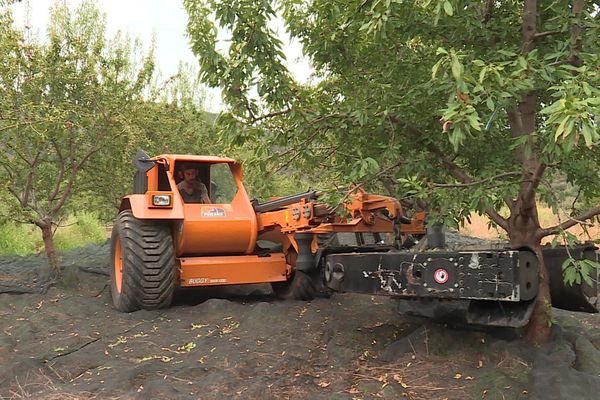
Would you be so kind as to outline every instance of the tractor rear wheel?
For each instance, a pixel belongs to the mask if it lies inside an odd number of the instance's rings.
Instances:
[[[279,298],[283,299],[306,300],[306,301],[314,299],[316,290],[312,278],[306,273],[302,271],[294,271],[290,280],[283,282],[275,282],[271,284],[274,292]]]
[[[314,282],[312,277],[307,272],[297,270],[293,268],[291,276],[289,280],[282,282],[275,282],[271,283],[272,289],[278,297],[282,299],[305,300],[307,301],[315,298],[316,291]],[[296,251],[290,251],[286,256],[288,264],[294,267],[297,256]]]
[[[153,221],[136,219],[130,209],[120,212],[114,225],[111,237],[111,262],[110,275],[112,299],[114,307],[118,310],[124,312],[130,312],[140,309],[156,309],[170,306],[175,288],[175,262],[173,241],[170,226]]]

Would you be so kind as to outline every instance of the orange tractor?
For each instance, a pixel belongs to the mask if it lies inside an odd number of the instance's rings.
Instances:
[[[242,166],[231,158],[166,154],[151,158],[139,151],[134,160],[137,170],[133,194],[123,198],[111,237],[111,290],[114,307],[123,312],[169,307],[176,288],[259,283],[270,283],[279,297],[310,300],[318,290],[390,295],[398,298],[430,300],[458,300],[468,303],[467,321],[477,324],[522,327],[530,318],[539,285],[539,261],[530,249],[485,249],[466,251],[439,249],[414,252],[401,249],[410,236],[423,236],[425,213],[417,213],[410,219],[405,216],[398,200],[357,190],[339,213],[318,201],[318,192],[311,191],[275,199],[261,204],[250,200],[242,182]],[[581,259],[598,260],[594,245],[586,245],[566,252],[553,249],[545,250],[546,264],[549,268],[553,306],[570,310],[598,312],[600,293],[597,282],[591,287],[563,285],[561,266],[567,256]],[[202,189],[202,195],[194,202],[189,193],[180,192],[183,183]]]
[[[410,220],[405,217],[398,201],[392,198],[358,191],[346,205],[346,214],[341,216],[327,206],[317,202],[318,193],[311,191],[269,201],[262,204],[250,200],[242,181],[242,166],[233,159],[217,157],[167,154],[151,158],[139,151],[134,160],[137,171],[134,183],[134,194],[124,197],[112,232],[111,245],[112,258],[111,285],[114,306],[120,311],[129,312],[139,309],[163,308],[170,305],[175,288],[258,283],[271,283],[276,294],[283,298],[312,299],[326,255],[338,248],[366,251],[389,251],[394,247],[384,244],[382,234],[395,234],[400,241],[409,235],[424,235],[424,213]],[[198,180],[204,184],[210,202],[185,202],[178,189],[185,170],[194,169]],[[340,246],[343,237],[346,243]]]

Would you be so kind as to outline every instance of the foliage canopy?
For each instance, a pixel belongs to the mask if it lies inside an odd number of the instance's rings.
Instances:
[[[484,210],[500,207],[505,197],[516,197],[521,187],[524,166],[518,155],[532,156],[548,165],[545,183],[558,173],[583,191],[575,208],[584,208],[597,200],[600,192],[597,149],[600,138],[597,123],[600,107],[599,93],[598,19],[593,2],[587,2],[575,15],[571,1],[553,1],[536,9],[537,25],[529,47],[522,36],[524,5],[517,1],[416,1],[372,0],[256,2],[247,0],[229,1],[185,1],[190,18],[188,29],[206,83],[222,87],[229,111],[219,119],[230,143],[254,146],[255,154],[272,170],[292,164],[333,186],[344,186],[351,182],[384,185],[401,195],[424,196],[450,219],[458,220],[466,214],[462,210]],[[272,26],[275,18],[282,18],[291,37],[300,41],[315,70],[317,85],[303,86],[294,81],[286,69],[282,46]],[[511,116],[528,95],[535,97],[535,126],[524,135],[511,130]],[[435,184],[465,183],[448,167],[447,160],[469,174],[472,181],[482,183],[461,189],[441,187]],[[555,206],[557,195],[545,184],[538,188],[543,200]],[[223,50],[217,32],[228,32],[229,47]]]

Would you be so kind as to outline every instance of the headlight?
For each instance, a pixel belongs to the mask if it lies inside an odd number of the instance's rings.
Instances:
[[[152,202],[154,206],[170,206],[171,204],[171,196],[169,195],[153,195],[152,198]]]

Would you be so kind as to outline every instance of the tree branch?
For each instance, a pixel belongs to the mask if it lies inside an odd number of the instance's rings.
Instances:
[[[446,155],[446,154],[431,141],[427,141],[425,144],[430,153],[436,156],[436,158],[448,171],[453,176],[464,184],[470,184],[474,182],[467,172]],[[390,121],[402,126],[414,135],[423,138],[430,136],[419,129],[402,121],[394,116],[390,116]],[[507,231],[508,231],[508,221],[494,210],[493,208],[489,207],[484,211],[495,223]]]
[[[52,193],[50,194],[49,199],[50,202],[54,201],[54,200],[58,194],[60,189],[61,183],[63,179],[65,171],[65,161],[61,151],[58,145],[55,140],[51,140],[57,154],[59,163],[59,173],[56,179],[56,184],[54,189]]]
[[[28,158],[17,149],[8,142],[5,142],[4,145],[8,148],[16,155],[29,166],[31,166],[31,164]]]
[[[295,146],[277,155],[278,158],[287,155],[295,150],[295,154],[288,160],[276,168],[275,173],[280,171],[284,168],[288,166],[296,159],[302,154],[305,149],[303,146],[307,146],[321,131],[320,129],[316,129],[309,137],[307,137],[304,141],[300,143],[301,148],[299,149]],[[271,158],[275,155],[268,157]]]
[[[551,35],[563,33],[562,31],[558,30],[552,30],[548,31],[540,32],[534,34],[533,37],[536,40],[538,40]]]
[[[83,166],[89,159],[93,155],[99,150],[106,132],[105,130],[95,138],[94,143],[83,156],[79,162],[75,162],[75,149],[74,142],[71,140],[70,153],[69,157],[70,157],[72,161],[71,172],[67,181],[67,183],[59,200],[50,211],[50,215],[53,215],[61,209],[69,196],[76,179],[77,175]]]
[[[27,180],[23,192],[22,197],[21,204],[24,208],[29,202],[29,196],[31,192],[32,188],[33,180],[34,175],[33,170],[37,163],[42,152],[39,150],[30,164],[30,170],[27,176]]]
[[[479,180],[466,183],[453,184],[433,183],[431,186],[441,188],[460,188],[473,186],[477,185],[505,177],[512,176],[519,176],[523,174],[520,172],[515,171],[511,172],[507,172],[490,177]]]
[[[580,21],[582,12],[585,5],[585,0],[574,0],[573,5],[573,11],[575,22],[572,26],[571,35],[571,54],[569,58],[569,62],[576,67],[580,67],[583,63],[579,56],[579,52],[581,51],[582,43],[581,37],[583,30]]]
[[[385,174],[391,170],[397,167],[402,164],[406,163],[406,162],[403,158],[395,163],[383,169],[382,169],[372,176],[371,175],[370,180],[374,180],[377,179]],[[365,185],[366,181],[364,181],[357,184],[350,189],[342,199],[339,203],[343,203],[350,195],[352,193],[358,189]]]
[[[523,10],[522,36],[523,46],[523,53],[528,53],[534,49],[535,45],[534,41],[536,33],[537,4],[537,0],[525,0]]]
[[[60,210],[66,201],[69,196],[73,186],[75,182],[76,177],[80,169],[91,156],[99,150],[100,141],[98,141],[96,145],[92,146],[85,156],[81,160],[78,164],[74,162],[74,164],[71,169],[71,174],[70,174],[66,185],[60,198],[50,212],[50,215],[53,215]]]
[[[539,163],[536,168],[531,175],[530,179],[527,180],[527,183],[523,189],[522,188],[521,194],[524,199],[529,199],[535,195],[535,191],[539,186],[542,179],[543,174],[547,166],[545,163]]]
[[[250,124],[254,124],[263,120],[272,118],[277,116],[282,115],[289,113],[292,109],[284,109],[286,110],[282,110],[265,114],[260,116],[254,117],[251,119]]]
[[[492,11],[495,1],[496,0],[485,0],[485,2],[481,10],[481,17],[483,22],[485,23],[490,21],[492,16]]]
[[[566,64],[570,63],[570,61],[568,60],[560,60],[553,62],[549,64],[546,64],[550,67],[555,67]]]
[[[566,221],[549,228],[542,229],[540,232],[540,238],[559,233],[572,227],[578,224],[581,224],[586,221],[589,220],[598,215],[600,215],[600,207],[596,207],[575,217],[571,217]]]

